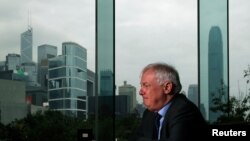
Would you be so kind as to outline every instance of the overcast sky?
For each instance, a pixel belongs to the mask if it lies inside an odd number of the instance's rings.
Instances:
[[[183,85],[183,91],[187,92],[189,84],[197,84],[197,14],[197,0],[116,0],[116,86],[122,85],[124,80],[137,87],[137,93],[139,88],[139,78],[141,69],[149,63],[156,62],[164,62],[169,63],[176,67],[180,74],[181,81]],[[95,0],[0,0],[0,61],[5,60],[5,56],[9,53],[20,53],[20,34],[27,30],[28,24],[32,25],[33,31],[33,60],[37,61],[37,46],[44,44],[54,45],[58,47],[58,54],[61,54],[61,50],[62,42],[71,41],[78,43],[87,49],[88,55],[88,68],[94,71],[95,67]],[[229,0],[229,17],[230,21],[229,26],[230,36],[229,49],[230,55],[230,89],[233,93],[237,93],[239,87],[242,92],[246,91],[245,79],[243,79],[243,70],[247,68],[250,63],[249,57],[250,51],[250,16],[248,16],[250,4],[250,0]]]

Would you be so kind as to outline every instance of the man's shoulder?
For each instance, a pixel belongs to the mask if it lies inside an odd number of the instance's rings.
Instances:
[[[186,104],[190,104],[190,102],[187,97],[183,94],[181,93],[177,93],[179,94],[175,94],[174,99],[173,97],[172,103],[184,103],[181,105]]]
[[[192,102],[183,94],[179,93],[181,94],[176,94],[174,98],[173,99],[171,106],[169,109],[169,110],[174,112],[175,113],[179,111],[189,111],[189,110],[193,111],[197,111],[197,112],[199,111],[197,106]]]

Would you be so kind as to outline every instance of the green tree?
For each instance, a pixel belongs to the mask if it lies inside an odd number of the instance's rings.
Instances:
[[[77,131],[78,129],[82,129],[91,128],[89,122],[90,121],[85,121],[84,119],[66,116],[64,116],[61,112],[55,111],[47,111],[43,113],[39,112],[34,115],[29,114],[25,118],[18,120],[16,120],[12,122],[4,127],[5,130],[4,136],[2,139],[6,140],[15,141],[45,141],[43,140],[50,141],[76,141],[77,139]],[[3,127],[0,127],[0,133],[3,128]]]
[[[118,137],[119,141],[127,141],[132,135],[135,130],[139,124],[141,120],[140,115],[139,117],[139,112],[136,110],[134,110],[134,112],[121,117],[116,117],[115,128],[116,128],[115,135],[117,139]]]
[[[224,97],[225,93],[225,87],[223,83],[222,84],[220,87],[221,87],[218,91],[220,96],[216,97],[214,97],[212,101],[214,105],[214,106],[210,108],[211,111],[216,112],[222,113],[218,118],[216,122],[217,123],[223,123],[228,124],[226,123],[235,124],[243,124],[250,123],[250,90],[248,90],[248,92],[245,96],[236,98],[235,96],[231,96],[228,101],[229,102],[224,102],[225,100],[221,99]],[[248,77],[250,76],[250,66],[248,66],[248,69],[244,71],[244,78],[247,78],[246,84],[248,85],[249,83],[250,82]]]
[[[224,113],[220,115],[217,120],[216,123],[229,123],[234,124],[232,123],[238,124],[250,122],[250,118],[249,120],[250,115],[249,111],[250,109],[249,105],[250,101],[250,95],[248,95],[243,98],[244,99],[238,99],[234,96],[230,97],[228,103],[221,102],[219,98],[214,98],[213,101],[215,106],[213,108],[212,106],[210,111]]]

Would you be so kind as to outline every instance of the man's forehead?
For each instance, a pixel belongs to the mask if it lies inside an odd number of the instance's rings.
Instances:
[[[146,82],[144,83],[148,82],[148,83],[155,80],[155,74],[152,72],[147,72],[143,74],[141,78],[141,82]]]
[[[156,72],[152,69],[147,69],[149,70],[144,71],[142,75],[154,75],[155,73]]]

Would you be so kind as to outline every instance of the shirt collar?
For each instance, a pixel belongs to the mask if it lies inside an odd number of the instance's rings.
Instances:
[[[165,117],[165,115],[170,106],[172,102],[170,102],[168,103],[157,112],[163,117]]]

